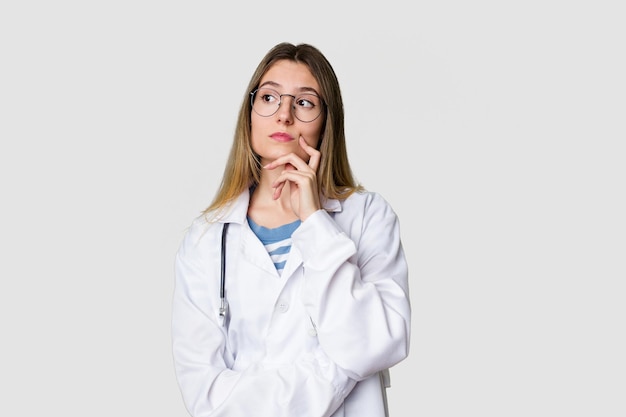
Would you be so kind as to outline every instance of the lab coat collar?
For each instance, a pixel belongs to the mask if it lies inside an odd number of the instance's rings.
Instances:
[[[212,214],[211,222],[243,224],[246,220],[250,197],[250,193],[248,189],[246,189],[231,203],[221,210],[217,211]]]
[[[342,210],[342,206],[339,200],[333,199],[328,199],[322,202],[323,208],[325,211],[330,212],[341,212]]]

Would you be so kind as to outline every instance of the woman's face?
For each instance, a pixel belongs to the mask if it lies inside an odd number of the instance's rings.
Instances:
[[[288,60],[281,60],[274,63],[260,80],[259,89],[254,99],[256,104],[251,112],[251,147],[261,158],[261,165],[267,164],[280,156],[293,152],[306,162],[309,157],[299,144],[299,138],[303,137],[307,144],[316,148],[320,139],[325,115],[319,94],[319,85],[306,65]],[[310,122],[301,121],[313,118],[318,114],[320,115]],[[274,114],[264,117],[271,112],[278,107]]]

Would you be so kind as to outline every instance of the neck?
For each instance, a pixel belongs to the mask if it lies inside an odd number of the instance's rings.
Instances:
[[[274,189],[271,185],[279,175],[279,172],[264,172],[259,183],[250,198],[248,210],[248,214],[254,222],[262,226],[273,228],[290,223],[298,219],[293,210],[291,205],[289,183],[285,185],[279,198],[275,200],[273,196]]]

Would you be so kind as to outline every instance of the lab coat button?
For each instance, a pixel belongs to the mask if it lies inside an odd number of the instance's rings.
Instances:
[[[315,328],[309,328],[308,332],[309,336],[313,337],[317,336],[317,332]]]
[[[282,313],[284,313],[288,310],[289,306],[289,304],[288,303],[283,301],[279,301],[276,306],[276,310]]]

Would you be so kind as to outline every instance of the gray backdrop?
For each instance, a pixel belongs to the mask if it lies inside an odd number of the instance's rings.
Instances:
[[[170,315],[174,254],[187,225],[209,202],[217,186],[231,140],[237,109],[252,71],[269,48],[282,41],[313,43],[327,55],[339,76],[345,99],[349,153],[356,176],[366,187],[384,195],[399,213],[409,263],[413,310],[412,343],[410,358],[393,369],[389,398],[392,417],[525,416],[624,416],[626,381],[624,303],[625,208],[624,127],[625,101],[624,26],[615,2],[512,2],[478,1],[344,3],[338,2],[228,2],[120,1],[3,2],[0,6],[0,134],[1,228],[0,295],[2,416],[187,416],[174,377],[170,346]]]

